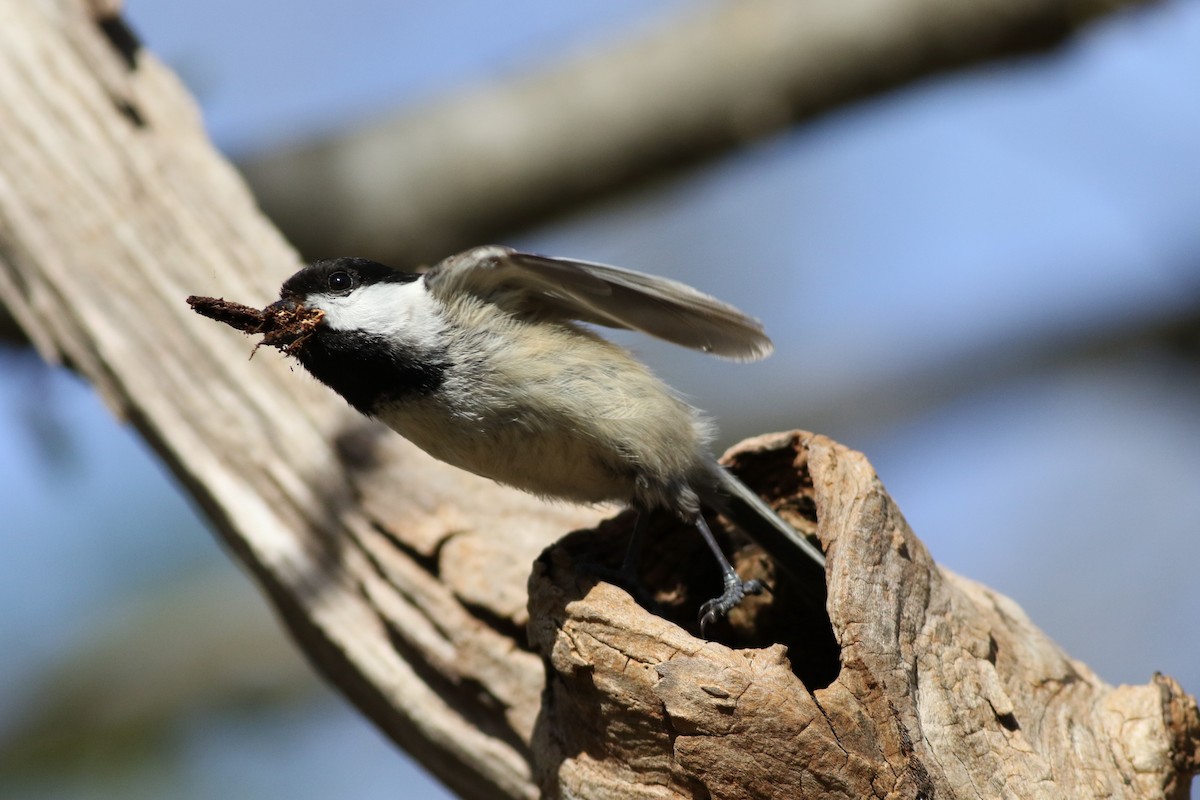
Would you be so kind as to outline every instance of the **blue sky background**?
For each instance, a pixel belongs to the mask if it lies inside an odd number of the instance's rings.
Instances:
[[[1071,344],[1197,310],[1200,291],[1200,2],[1177,0],[1107,18],[1056,52],[935,78],[798,126],[704,167],[507,239],[507,243],[670,274],[760,315],[777,343],[777,355],[758,365],[729,364],[629,337],[623,339],[720,422],[726,444],[756,431],[813,427],[867,453],[919,536],[945,566],[1009,594],[1054,638],[1108,681],[1143,683],[1158,669],[1200,692],[1200,591],[1194,578],[1200,551],[1200,375],[1195,357],[1159,346],[1111,348],[1089,358],[1046,359]],[[28,354],[0,352],[0,492],[6,557],[0,567],[0,639],[13,643],[0,666],[0,725],[53,702],[72,664],[104,691],[95,643],[137,625],[182,586],[211,585],[226,601],[192,637],[219,651],[236,631],[265,642],[274,621],[150,454],[73,376],[40,366]],[[177,69],[197,94],[216,144],[238,158],[396,112],[491,77],[530,69],[667,19],[684,2],[352,2],[306,9],[278,0],[205,3],[131,0],[127,14],[150,48]],[[145,726],[127,769],[100,765],[103,745],[85,740],[56,782],[23,781],[5,797],[436,797],[441,793],[338,699],[323,693],[265,643],[262,658],[287,679],[231,673],[215,683],[229,694],[198,695]],[[253,647],[217,662],[255,662]],[[279,683],[298,688],[282,697],[268,691]]]

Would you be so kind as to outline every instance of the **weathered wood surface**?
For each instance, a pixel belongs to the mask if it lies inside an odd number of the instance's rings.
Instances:
[[[570,536],[541,556],[531,580],[531,637],[551,670],[535,751],[547,794],[575,797],[864,798],[1131,798],[1186,797],[1200,757],[1200,724],[1195,703],[1172,679],[1157,675],[1148,685],[1111,687],[1045,636],[1010,599],[935,566],[863,456],[820,436],[799,432],[761,437],[735,448],[728,459],[749,485],[766,494],[801,530],[815,530],[828,556],[828,621],[837,644],[830,646],[820,619],[799,620],[765,603],[731,621],[727,641],[782,643],[745,649],[698,640],[688,629],[696,600],[673,598],[655,616],[610,585],[582,579],[576,566],[612,550],[623,531]],[[659,569],[677,576],[690,548],[675,541],[660,552]],[[764,564],[750,546],[742,552],[742,568]]]
[[[994,779],[1017,792],[1029,775],[1049,775],[1059,784],[1033,783],[1027,797],[1086,786],[1093,797],[1129,777],[1111,796],[1144,797],[1146,785],[1173,792],[1194,758],[1195,705],[1164,679],[1151,687],[1111,690],[1053,648],[1005,600],[932,568],[859,457],[825,442],[803,451],[818,485],[809,501],[787,443],[770,444],[760,467],[741,463],[749,478],[774,497],[799,499],[793,519],[813,519],[830,552],[829,613],[795,619],[786,584],[720,633],[721,640],[760,648],[735,650],[691,636],[696,602],[683,588],[707,585],[700,572],[660,599],[665,617],[649,616],[622,591],[598,584],[567,558],[577,549],[609,546],[606,534],[572,537],[537,563],[529,638],[526,581],[537,555],[566,531],[598,522],[605,512],[546,504],[440,465],[357,416],[276,353],[263,351],[249,362],[250,341],[189,311],[185,296],[211,293],[258,306],[273,298],[280,280],[299,266],[296,254],[259,213],[243,183],[207,142],[192,102],[170,74],[128,36],[105,2],[0,0],[0,297],[45,358],[70,364],[157,450],[264,590],[309,658],[386,733],[464,797],[535,797],[541,790],[593,796],[630,777],[664,796],[774,792],[862,798],[864,789],[944,787],[946,795],[987,797]],[[646,568],[652,586],[664,587],[692,536],[664,529]],[[625,761],[611,739],[588,738],[624,725],[644,749]],[[1071,682],[1022,688],[1014,668],[1027,663],[1032,673]],[[744,716],[756,697],[785,698],[756,719]],[[1070,754],[1049,749],[1068,726],[1072,731]],[[1082,717],[1063,716],[1092,700]]]
[[[115,413],[135,424],[209,516],[218,534],[257,579],[312,662],[372,720],[450,786],[467,797],[533,797],[528,748],[544,677],[539,659],[519,645],[527,614],[524,587],[532,560],[563,531],[599,520],[602,512],[545,503],[434,462],[392,434],[384,435],[272,350],[263,349],[250,361],[251,340],[192,312],[184,301],[189,294],[217,294],[260,306],[277,296],[280,281],[301,266],[295,253],[259,212],[241,179],[210,146],[191,98],[152,55],[120,38],[118,19],[90,16],[87,5],[70,0],[0,0],[0,298],[46,359],[69,364],[96,387]]]

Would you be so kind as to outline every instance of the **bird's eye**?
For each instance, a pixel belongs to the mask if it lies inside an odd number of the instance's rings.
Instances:
[[[353,284],[353,279],[349,273],[343,271],[339,271],[330,274],[327,279],[328,289],[339,292],[349,290]]]

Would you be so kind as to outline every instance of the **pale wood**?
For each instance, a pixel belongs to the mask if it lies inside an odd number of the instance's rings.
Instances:
[[[45,358],[70,364],[157,450],[264,590],[309,658],[378,726],[463,796],[528,798],[546,789],[583,795],[606,786],[583,778],[644,780],[652,766],[662,795],[702,791],[706,780],[728,795],[775,791],[764,778],[782,746],[804,792],[821,775],[829,796],[854,796],[865,787],[936,786],[967,796],[995,774],[1020,787],[1017,760],[992,769],[1022,738],[1051,765],[1058,756],[1039,749],[1070,720],[1104,787],[1111,775],[1134,775],[1121,797],[1156,779],[1166,788],[1194,764],[1195,704],[1164,678],[1154,706],[1147,688],[1109,691],[1080,665],[1064,696],[1097,700],[1085,718],[1038,718],[1010,678],[1013,654],[1029,652],[1047,675],[1067,663],[1005,600],[934,569],[881,493],[860,457],[827,443],[821,451],[857,476],[857,484],[822,466],[815,526],[804,518],[802,501],[789,514],[802,529],[818,529],[830,549],[830,623],[820,612],[790,623],[817,657],[793,662],[815,693],[798,684],[779,645],[735,650],[691,636],[694,601],[683,589],[663,599],[665,619],[643,613],[624,592],[599,585],[563,560],[577,541],[609,542],[624,521],[550,551],[535,576],[532,617],[524,599],[530,563],[565,531],[596,523],[606,512],[543,503],[433,462],[398,438],[365,422],[278,354],[263,350],[251,362],[249,340],[190,312],[183,299],[193,292],[264,304],[299,263],[295,253],[259,213],[242,182],[206,141],[194,105],[168,71],[126,37],[106,5],[57,0],[0,0],[0,296]],[[796,615],[782,585],[773,598],[758,598],[741,625],[719,633],[725,641],[755,642],[778,632],[778,615]],[[587,732],[614,730],[629,719],[642,749],[616,770],[604,747],[580,757]],[[599,703],[582,678],[606,692],[616,662],[595,634],[610,617],[631,658],[621,660],[628,688]],[[1010,709],[1019,727],[996,739],[1002,754],[974,739],[954,765],[937,762],[964,732],[994,736],[993,719]],[[693,540],[662,531],[649,559],[651,578],[671,575],[674,549]],[[803,490],[790,459],[756,474],[785,497]],[[744,721],[752,690],[788,699],[759,720]],[[904,627],[927,594],[941,625]],[[958,677],[970,690],[958,706],[937,688]],[[825,710],[799,738],[788,725],[815,708]],[[985,630],[998,642],[994,667],[978,645]],[[946,652],[958,658],[925,664],[914,655]],[[851,736],[834,712],[855,715],[857,731]],[[666,734],[654,714],[664,707],[674,720]],[[545,663],[556,671],[546,693]],[[874,520],[888,537],[869,536]],[[562,716],[573,705],[587,716]],[[660,676],[652,686],[633,679]]]
[[[530,797],[534,795],[527,749],[544,677],[540,662],[514,639],[526,620],[523,587],[532,558],[561,532],[599,519],[601,511],[551,505],[436,463],[393,435],[385,436],[269,348],[249,360],[251,341],[191,312],[183,298],[197,292],[265,303],[277,295],[279,282],[300,266],[296,254],[261,215],[238,175],[216,154],[205,136],[193,102],[171,74],[143,49],[134,53],[132,70],[80,2],[0,0],[0,296],[46,359],[69,363],[96,387],[115,413],[133,423],[180,478],[235,554],[248,566],[312,661],[377,724],[450,786],[467,797]],[[489,547],[485,573],[470,571]],[[475,558],[458,558],[476,542]]]
[[[1186,798],[1200,758],[1200,723],[1195,702],[1170,678],[1158,676],[1144,686],[1110,686],[1048,639],[1010,599],[936,566],[908,526],[864,457],[823,437],[798,432],[752,439],[726,457],[751,485],[761,490],[803,529],[815,529],[828,555],[829,621],[839,649],[826,650],[820,622],[768,615],[762,607],[738,620],[726,636],[788,643],[741,649],[699,640],[679,625],[678,600],[652,615],[608,583],[582,582],[572,565],[612,550],[626,530],[568,537],[540,558],[531,583],[531,636],[552,671],[535,753],[546,795],[585,798],[934,798]],[[673,560],[686,563],[690,548],[673,546]]]

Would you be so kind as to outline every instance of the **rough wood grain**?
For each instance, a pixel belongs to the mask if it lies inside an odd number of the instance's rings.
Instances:
[[[211,149],[191,98],[150,54],[119,35],[119,18],[90,16],[89,6],[72,0],[0,0],[0,295],[45,358],[69,364],[94,385],[115,413],[136,425],[208,515],[226,543],[257,579],[310,659],[382,729],[464,797],[533,797],[527,750],[544,678],[539,659],[523,648],[524,583],[536,554],[563,531],[600,519],[601,511],[550,505],[438,464],[391,434],[385,436],[275,352],[263,348],[252,361],[250,340],[191,311],[184,299],[191,294],[219,294],[260,305],[276,298],[280,281],[300,266],[296,255],[259,212],[239,176]]]
[[[690,532],[662,523],[644,571],[663,616],[648,615],[625,592],[597,582],[573,553],[611,549],[627,518],[569,539],[539,560],[528,612],[524,585],[537,555],[565,531],[596,523],[605,513],[546,504],[438,464],[360,418],[277,354],[263,351],[251,362],[245,338],[190,312],[188,294],[219,294],[261,306],[298,264],[296,255],[259,213],[241,181],[208,144],[191,101],[170,74],[129,36],[107,1],[0,0],[0,296],[44,356],[73,366],[154,446],[264,590],[308,657],[379,727],[464,797],[534,797],[540,792],[628,797],[638,786],[652,796],[767,796],[768,792],[836,797],[911,796],[931,786],[944,796],[985,796],[996,784],[1032,796],[1181,796],[1196,758],[1196,705],[1167,678],[1147,687],[1110,689],[1057,651],[1006,600],[934,568],[859,456],[809,436],[763,442],[735,458],[737,468],[803,530],[818,532],[830,552],[828,614],[796,604],[794,588],[779,582],[772,597],[755,598],[708,644],[691,635],[697,597],[716,577],[682,555],[696,545]],[[770,565],[743,547],[738,568],[773,581]],[[1023,683],[1018,668],[1047,679]],[[1069,750],[1052,749],[1071,730]]]
[[[1161,675],[1145,686],[1108,686],[1039,631],[1010,599],[935,566],[862,455],[813,434],[793,433],[746,442],[726,456],[737,472],[790,516],[806,515],[828,554],[828,619],[836,644],[826,648],[819,621],[752,613],[733,620],[727,640],[781,642],[763,647],[738,649],[697,639],[687,630],[695,603],[682,600],[649,613],[611,585],[582,578],[576,565],[604,556],[622,532],[620,525],[565,538],[540,558],[531,581],[531,638],[551,670],[533,753],[545,795],[584,798],[770,798],[791,797],[1126,798],[1187,797],[1200,746],[1195,700]],[[674,561],[686,561],[688,548],[675,542],[667,550]]]

